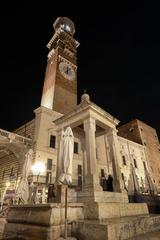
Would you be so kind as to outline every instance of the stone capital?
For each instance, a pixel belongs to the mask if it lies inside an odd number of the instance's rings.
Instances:
[[[93,129],[91,130],[96,131],[96,124],[95,119],[90,117],[90,118],[84,120],[83,125],[84,123],[84,131],[90,130]]]
[[[115,128],[110,128],[106,133],[107,136],[117,136],[117,134],[118,130]]]

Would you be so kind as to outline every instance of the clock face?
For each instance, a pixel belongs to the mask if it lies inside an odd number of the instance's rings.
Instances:
[[[59,69],[62,75],[69,80],[74,80],[75,78],[75,70],[68,64],[64,62],[61,62],[59,65]]]

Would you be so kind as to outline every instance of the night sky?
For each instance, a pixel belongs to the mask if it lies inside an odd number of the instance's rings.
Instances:
[[[75,37],[80,43],[78,50],[78,100],[85,89],[90,96],[92,101],[120,120],[121,124],[126,123],[131,120],[137,118],[155,128],[160,136],[160,103],[159,99],[160,85],[160,25],[159,12],[156,6],[145,5],[145,4],[130,6],[127,4],[123,6],[107,6],[105,14],[88,16],[85,12],[85,7],[80,14],[71,15],[67,11],[63,12],[56,11],[56,8],[46,5],[42,5],[37,8],[26,5],[12,6],[1,8],[1,34],[0,57],[1,61],[0,70],[1,77],[0,100],[0,128],[8,130],[12,130],[20,126],[34,117],[33,110],[39,107],[40,103],[47,58],[48,50],[46,46],[53,34],[53,22],[60,16],[67,16],[75,22],[76,32]]]

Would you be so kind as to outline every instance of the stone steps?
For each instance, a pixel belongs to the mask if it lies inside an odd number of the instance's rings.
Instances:
[[[73,231],[76,237],[81,240],[125,240],[147,233],[160,230],[160,215],[144,215],[140,216],[124,217],[98,221],[90,220],[76,221],[74,228],[73,226]]]
[[[160,238],[160,231],[156,231],[148,233],[141,235],[140,235],[136,237],[131,238],[128,240],[159,240]]]

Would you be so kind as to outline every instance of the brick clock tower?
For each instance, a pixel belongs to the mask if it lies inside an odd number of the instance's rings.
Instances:
[[[77,104],[77,48],[79,44],[73,37],[75,31],[75,27],[73,22],[69,18],[65,17],[59,17],[53,25],[55,33],[49,42],[47,46],[49,50],[48,56],[48,60],[46,70],[44,83],[41,102],[41,106],[48,108],[60,113],[64,114],[72,110]]]

